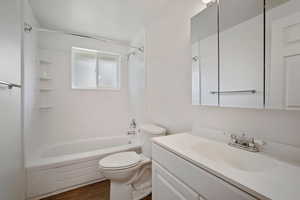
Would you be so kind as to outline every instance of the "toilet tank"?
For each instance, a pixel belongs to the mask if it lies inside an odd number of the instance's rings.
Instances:
[[[152,156],[152,138],[166,135],[166,129],[152,124],[145,124],[140,126],[140,137],[142,149],[142,154],[149,158],[153,157]]]

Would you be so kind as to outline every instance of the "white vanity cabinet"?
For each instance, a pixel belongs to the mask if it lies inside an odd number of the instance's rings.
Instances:
[[[152,179],[154,184],[152,189],[153,193],[153,199],[156,200],[202,200],[202,199],[199,194],[194,191],[186,185],[181,181],[171,174],[166,170],[161,167],[154,160],[152,168],[153,170],[153,175]]]
[[[153,200],[259,200],[259,199],[224,181],[216,176],[180,157],[174,153],[154,143],[152,149],[153,166],[152,170],[153,182]]]

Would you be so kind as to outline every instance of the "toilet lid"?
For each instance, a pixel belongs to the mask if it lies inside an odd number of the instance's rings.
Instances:
[[[99,164],[101,168],[117,169],[124,168],[128,168],[137,165],[141,160],[141,156],[139,155],[135,152],[120,152],[122,153],[117,153],[106,157],[99,161]]]

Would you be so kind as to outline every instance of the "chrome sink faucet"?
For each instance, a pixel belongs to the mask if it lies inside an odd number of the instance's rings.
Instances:
[[[259,150],[258,146],[255,142],[255,141],[254,137],[248,137],[244,134],[240,135],[231,134],[230,136],[231,140],[228,144],[231,146],[248,151],[253,152],[259,152]]]

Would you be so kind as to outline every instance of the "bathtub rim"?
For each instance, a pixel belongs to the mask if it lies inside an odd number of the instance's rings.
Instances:
[[[74,164],[80,162],[98,159],[100,159],[111,154],[120,152],[129,151],[141,151],[141,145],[137,143],[135,144],[126,144],[113,147],[106,148],[97,150],[80,153],[71,154],[59,156],[50,157],[46,158],[37,158],[33,160],[28,161],[25,166],[27,172],[30,172],[38,170],[45,170],[53,168],[62,167],[68,165]]]
[[[33,152],[29,152],[30,156],[27,156],[26,163],[25,162],[26,165],[33,162],[37,160],[43,159],[45,153],[50,151],[55,148],[62,146],[69,145],[77,145],[83,143],[85,144],[86,143],[93,141],[98,141],[102,142],[106,140],[109,141],[109,140],[122,139],[125,141],[128,141],[128,143],[124,143],[119,145],[116,145],[118,146],[135,143],[139,143],[139,139],[136,137],[126,135],[122,135],[120,136],[114,136],[98,137],[86,138],[78,139],[70,141],[65,141],[53,144],[45,144],[40,147],[37,151]],[[61,156],[50,156],[46,158],[53,157],[61,157],[66,155],[81,154],[79,153],[72,153],[70,154],[65,154]],[[93,150],[91,151],[84,151],[87,152],[92,152]],[[106,148],[110,148],[112,147],[108,147]],[[111,146],[114,147],[116,147],[115,146]]]

